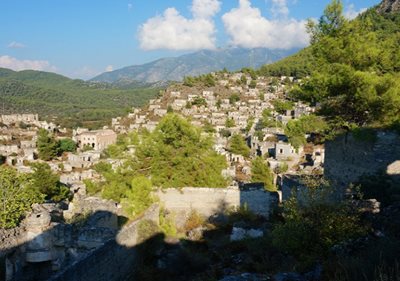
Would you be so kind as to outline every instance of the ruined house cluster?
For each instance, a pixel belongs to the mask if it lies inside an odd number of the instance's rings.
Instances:
[[[222,174],[232,180],[231,186],[225,189],[199,188],[186,187],[179,191],[171,189],[156,193],[160,200],[170,212],[185,213],[195,208],[204,216],[211,216],[217,212],[222,201],[229,207],[247,206],[256,213],[268,217],[278,202],[288,199],[294,189],[302,188],[298,180],[300,174],[324,175],[324,168],[329,167],[329,172],[339,174],[346,180],[360,169],[367,170],[370,163],[361,164],[357,148],[346,147],[337,156],[343,160],[331,157],[337,146],[326,150],[332,154],[325,165],[325,146],[308,144],[296,149],[289,143],[284,131],[278,124],[283,124],[314,112],[314,108],[296,102],[293,109],[282,113],[275,112],[273,100],[285,99],[286,81],[299,84],[288,76],[273,84],[269,78],[259,76],[253,83],[254,87],[250,87],[251,77],[240,72],[216,77],[216,86],[208,90],[179,86],[170,87],[160,98],[151,100],[146,108],[134,109],[126,116],[112,119],[111,127],[93,131],[83,128],[74,129],[70,136],[78,144],[78,151],[48,162],[51,168],[60,175],[60,181],[68,186],[74,194],[74,200],[67,205],[46,204],[34,207],[33,213],[28,216],[21,227],[0,234],[2,245],[0,252],[6,260],[6,280],[28,280],[33,275],[47,277],[55,274],[72,274],[81,260],[96,260],[96,254],[106,256],[105,261],[112,262],[111,254],[116,249],[124,250],[115,245],[115,236],[131,237],[130,227],[136,228],[137,222],[130,224],[126,233],[118,234],[118,223],[117,216],[121,214],[121,205],[86,195],[85,180],[100,181],[102,177],[93,170],[93,166],[100,161],[105,161],[115,167],[121,164],[120,160],[106,159],[103,152],[108,146],[117,143],[117,133],[126,133],[143,128],[153,131],[163,116],[172,111],[187,117],[196,126],[211,126],[213,130],[215,151],[225,156],[229,167]],[[57,129],[40,120],[37,115],[2,115],[0,125],[0,155],[4,156],[6,163],[22,172],[30,172],[29,162],[36,161],[37,149],[36,145],[38,129],[42,128],[52,131]],[[247,160],[261,155],[274,173],[279,192],[267,192],[261,188],[243,185],[251,177],[251,162]],[[388,169],[398,175],[398,153],[382,152],[381,146],[392,147],[386,143],[398,142],[398,138],[390,135],[380,137],[381,141],[371,148],[371,154],[380,152],[379,157],[393,163]],[[230,152],[229,139],[233,134],[239,134],[245,139],[251,152],[249,158]],[[257,132],[257,125],[262,118],[264,109],[269,109],[276,126],[262,128],[262,139]],[[60,222],[75,220],[77,216],[86,220],[83,228],[77,220],[73,225]],[[346,161],[351,167],[346,170],[335,164],[336,159],[340,162]],[[239,100],[229,99],[233,95],[239,96]],[[247,84],[240,83],[244,74]],[[158,220],[158,211],[151,216]],[[366,149],[358,149],[360,155]],[[135,151],[132,146],[127,153]],[[233,121],[229,127],[227,120]],[[66,137],[61,133],[58,138]],[[353,142],[346,142],[347,147]],[[351,149],[353,154],[347,152]]]
[[[113,119],[112,126],[115,131],[123,133],[142,128],[152,131],[157,125],[159,120],[170,111],[176,112],[190,119],[193,125],[199,126],[210,125],[214,128],[215,143],[214,148],[220,154],[225,155],[230,168],[225,173],[235,178],[238,172],[246,177],[250,176],[250,163],[241,155],[235,155],[229,151],[229,139],[225,134],[229,131],[229,135],[238,134],[242,135],[251,149],[251,158],[261,156],[267,159],[269,165],[273,170],[282,165],[288,165],[289,172],[296,173],[301,170],[302,173],[323,173],[324,147],[310,145],[296,149],[289,143],[280,124],[285,125],[290,121],[312,113],[316,109],[301,103],[295,103],[294,108],[282,114],[274,111],[273,101],[278,99],[283,100],[288,87],[286,83],[301,83],[292,77],[283,77],[273,84],[270,77],[258,77],[254,82],[250,75],[241,73],[230,74],[215,75],[216,86],[209,90],[179,86],[169,88],[161,97],[149,101],[149,105],[141,109],[134,109],[128,116]],[[262,128],[263,139],[260,139],[256,131],[257,124],[261,121],[264,109],[271,110],[276,126]],[[240,100],[234,102],[229,98],[233,95],[239,96]],[[227,120],[231,120],[232,126],[227,126]],[[244,75],[246,79],[246,84],[241,83]],[[251,119],[252,121],[252,128],[247,128]],[[252,81],[255,86],[251,87]]]
[[[38,156],[37,142],[39,129],[45,129],[50,132],[55,134],[58,140],[68,137],[67,130],[58,127],[52,123],[44,121],[40,121],[38,115],[34,114],[15,114],[13,115],[1,115],[0,120],[0,151],[1,161],[8,165],[16,168],[19,172],[26,173],[33,172],[29,163],[39,161]],[[91,131],[83,128],[79,128],[73,131],[71,138],[77,143],[78,149],[77,153],[67,153],[63,156],[47,162],[53,171],[60,175],[60,181],[75,190],[82,186],[85,179],[95,179],[99,176],[90,168],[100,160],[101,153],[108,145],[116,143],[117,135],[113,130],[107,129]]]
[[[291,146],[280,127],[276,126],[262,129],[264,137],[260,139],[256,134],[256,126],[262,117],[264,109],[270,109],[276,122],[285,124],[290,120],[312,113],[314,109],[300,103],[295,104],[294,109],[283,114],[274,111],[273,100],[285,98],[286,85],[282,81],[273,87],[269,78],[257,77],[255,88],[250,87],[251,77],[246,75],[247,85],[238,83],[245,74],[237,73],[224,75],[216,80],[217,86],[210,90],[201,90],[186,87],[170,88],[158,99],[150,100],[149,105],[141,109],[134,109],[126,116],[112,119],[112,127],[93,131],[83,128],[74,129],[70,137],[79,145],[76,153],[67,153],[56,159],[47,162],[53,171],[60,175],[60,181],[68,186],[74,194],[74,200],[66,206],[55,206],[51,205],[37,206],[34,211],[23,224],[24,231],[19,237],[19,243],[25,245],[7,255],[7,280],[24,280],[22,276],[31,274],[49,276],[85,257],[92,250],[106,245],[117,233],[117,216],[121,211],[119,204],[86,196],[85,180],[99,181],[102,177],[93,170],[93,166],[100,161],[105,161],[115,166],[120,164],[116,160],[104,158],[103,152],[108,146],[117,142],[117,133],[125,133],[143,128],[151,131],[155,129],[160,119],[171,110],[189,118],[194,125],[199,126],[209,125],[213,127],[215,140],[214,150],[226,157],[229,168],[223,171],[225,177],[232,179],[231,187],[215,191],[209,188],[195,189],[189,187],[178,193],[173,189],[157,195],[172,212],[187,212],[188,206],[196,206],[202,214],[209,216],[218,211],[221,200],[226,201],[228,207],[248,206],[255,212],[268,217],[271,211],[282,197],[278,193],[268,192],[258,188],[248,189],[239,188],[239,182],[249,180],[251,173],[251,164],[248,158],[232,153],[229,148],[229,137],[224,132],[229,131],[229,135],[239,134],[245,138],[251,151],[250,159],[261,155],[273,170],[285,163],[289,169],[286,173],[312,173],[316,170],[322,171],[324,160],[324,148],[311,146],[295,149]],[[37,161],[37,149],[36,145],[38,129],[43,127],[51,132],[60,128],[45,125],[36,115],[16,115],[12,117],[1,116],[4,130],[0,131],[0,154],[6,157],[7,164],[14,166],[21,172],[31,172],[28,162]],[[58,221],[70,220],[88,213],[95,214],[83,228],[69,225]],[[230,95],[237,94],[241,100],[231,101]],[[250,119],[254,119],[251,128],[247,128]],[[227,120],[232,120],[233,126],[227,126]],[[58,138],[63,138],[67,134],[56,134]],[[20,126],[21,122],[30,126]],[[33,268],[41,270],[36,273]]]

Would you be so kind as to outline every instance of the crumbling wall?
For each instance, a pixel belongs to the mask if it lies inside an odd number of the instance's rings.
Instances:
[[[400,137],[396,132],[379,131],[378,130],[376,140],[372,141],[359,140],[351,134],[343,135],[338,137],[334,140],[327,142],[325,146],[325,157],[324,172],[327,179],[339,186],[345,186],[351,183],[356,182],[364,175],[372,175],[382,171],[394,177],[400,176],[400,168],[396,164],[400,159]]]
[[[129,224],[121,229],[117,236],[107,242],[102,246],[87,254],[81,259],[63,270],[47,281],[109,281],[128,280],[129,276],[134,273],[135,263],[137,260],[137,247],[139,238],[138,234],[140,223],[145,220],[150,220],[157,224],[159,223],[159,207],[156,205],[152,205],[141,218]]]
[[[180,214],[184,213],[188,213],[192,210],[195,210],[204,216],[209,217],[224,211],[224,210],[246,206],[255,213],[263,216],[268,217],[276,201],[277,204],[277,194],[258,189],[241,190],[241,189],[235,187],[223,188],[199,188],[185,187],[187,188],[177,189],[172,188],[158,191],[157,195],[166,210]]]

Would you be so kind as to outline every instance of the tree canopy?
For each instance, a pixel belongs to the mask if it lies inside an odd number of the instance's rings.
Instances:
[[[0,228],[12,228],[17,226],[20,221],[24,216],[26,212],[30,210],[32,204],[37,203],[41,203],[44,199],[44,195],[37,190],[30,187],[28,183],[30,183],[26,175],[18,174],[16,170],[4,166],[0,166]]]
[[[273,179],[273,175],[268,166],[265,162],[261,157],[257,157],[252,161],[251,166],[251,181],[254,183],[264,183],[264,188],[269,191],[276,191],[276,187],[275,187]]]
[[[168,113],[159,123],[155,130],[151,133],[145,130],[138,133],[132,133],[122,138],[112,149],[118,151],[118,158],[123,160],[124,164],[114,171],[109,164],[101,163],[96,166],[96,170],[106,179],[101,188],[103,197],[118,201],[135,200],[141,196],[148,198],[149,186],[165,188],[200,187],[226,187],[228,183],[222,175],[222,171],[227,166],[225,158],[214,151],[211,137],[182,117],[173,113]],[[135,153],[128,153],[128,146],[134,146]],[[133,209],[129,208],[129,213],[137,213]]]

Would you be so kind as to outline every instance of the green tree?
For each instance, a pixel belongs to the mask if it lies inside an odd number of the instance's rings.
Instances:
[[[240,97],[239,94],[235,93],[233,94],[229,97],[229,100],[230,104],[234,104],[239,101],[240,101]]]
[[[236,126],[235,122],[233,118],[227,118],[225,122],[225,127],[230,128],[234,127]]]
[[[75,142],[71,139],[67,138],[63,139],[61,139],[58,143],[58,145],[59,155],[63,153],[64,152],[75,152],[77,147]]]
[[[297,120],[290,120],[285,128],[285,134],[288,138],[293,147],[298,148],[303,145],[306,144],[306,140],[305,135],[308,133],[312,133],[323,134],[328,128],[326,122],[320,117],[313,115],[303,116]]]
[[[278,100],[274,100],[272,103],[274,107],[275,111],[281,114],[287,113],[285,112],[288,110],[292,110],[293,108],[293,103],[288,101],[284,101],[277,99]]]
[[[29,175],[30,185],[31,188],[45,195],[46,199],[50,199],[57,202],[68,198],[70,194],[69,188],[61,184],[59,180],[59,176],[53,173],[50,167],[47,163],[41,163],[32,163],[31,166],[34,172]]]
[[[122,201],[122,205],[125,211],[129,217],[135,217],[139,215],[147,209],[154,201],[154,200],[151,194],[152,190],[152,182],[147,178],[143,176],[138,176],[132,180],[130,188],[126,190],[125,195],[127,196]]]
[[[241,155],[245,157],[249,157],[250,155],[250,149],[247,145],[244,139],[241,135],[237,134],[234,134],[229,141],[229,151],[235,154]]]
[[[289,253],[297,258],[304,264],[308,266],[314,263],[316,259],[326,256],[334,245],[338,245],[342,242],[362,236],[366,234],[366,229],[361,222],[360,214],[351,201],[340,201],[334,200],[334,191],[325,180],[307,178],[303,180],[304,189],[299,197],[301,201],[298,198],[296,193],[288,200],[284,204],[283,216],[285,221],[281,224],[276,226],[272,233],[273,240],[273,244],[280,249]]]
[[[216,131],[214,127],[210,122],[206,121],[205,122],[203,126],[203,130],[208,133],[215,133]]]
[[[125,154],[122,158],[125,164],[113,171],[111,165],[104,163],[100,163],[95,166],[95,170],[101,174],[105,179],[102,185],[102,196],[116,201],[127,200],[129,196],[134,196],[127,191],[133,188],[132,183],[134,179],[142,176],[151,180],[151,186],[166,188],[172,187],[177,188],[190,186],[195,187],[224,187],[228,184],[221,174],[222,170],[226,168],[226,161],[224,157],[216,153],[212,148],[213,144],[211,137],[202,133],[201,129],[193,126],[189,121],[176,114],[166,114],[161,120],[156,128],[153,132],[143,131],[135,136],[139,139],[135,141],[135,151],[134,155]]]
[[[343,5],[341,0],[332,0],[325,9],[323,16],[320,17],[318,24],[311,20],[308,21],[307,27],[308,31],[311,35],[312,44],[316,42],[323,36],[336,36],[337,32],[341,30],[347,21],[343,15]]]
[[[0,228],[12,228],[17,226],[27,211],[31,210],[31,205],[35,203],[42,203],[44,199],[44,196],[36,190],[31,188],[27,185],[28,180],[25,175],[18,174],[16,170],[2,166],[0,168]]]
[[[250,131],[254,124],[255,119],[252,115],[247,121],[247,126],[246,124],[245,132],[248,133]]]
[[[251,170],[251,181],[255,183],[264,183],[264,188],[267,190],[272,192],[277,190],[274,184],[274,182],[273,175],[268,166],[265,162],[261,157],[257,157],[252,161]]]
[[[58,154],[58,144],[53,135],[49,134],[46,130],[42,129],[40,129],[38,135],[37,145],[38,153],[39,158],[45,161],[48,161],[54,159]]]
[[[210,87],[214,87],[215,85],[215,81],[214,77],[210,74],[206,74],[208,75],[205,75],[204,79],[203,79],[205,86]]]
[[[242,85],[247,85],[247,80],[246,75],[242,75],[240,81]]]

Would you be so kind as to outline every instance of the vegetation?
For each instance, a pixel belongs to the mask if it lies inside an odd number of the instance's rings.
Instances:
[[[113,149],[119,151],[118,157],[124,161],[123,165],[114,171],[110,164],[100,163],[95,166],[96,171],[103,175],[105,182],[101,184],[102,196],[123,203],[127,212],[132,216],[136,215],[148,207],[153,200],[150,196],[150,191],[153,186],[165,188],[171,187],[180,188],[189,186],[194,187],[224,187],[228,184],[221,174],[222,170],[226,167],[226,162],[224,157],[216,153],[212,148],[212,141],[210,137],[202,135],[202,130],[192,125],[185,119],[175,114],[167,114],[152,133],[145,131],[130,134],[120,139]],[[135,154],[125,153],[130,145],[135,145]],[[107,153],[111,153],[109,148]]]
[[[146,210],[153,203],[153,199],[151,195],[152,188],[152,184],[150,180],[143,176],[139,176],[133,179],[129,189],[125,193],[126,197],[121,201],[126,213],[131,217],[134,217],[140,214]]]
[[[282,126],[281,125],[280,122],[277,121],[273,116],[271,110],[267,109],[264,109],[262,113],[262,118],[261,118],[256,126],[256,130],[260,131],[261,130],[265,128]]]
[[[331,199],[334,197],[333,190],[326,182],[318,179],[310,178],[306,178],[304,182],[306,190],[294,193],[292,197],[284,203],[284,208],[283,212],[284,222],[276,226],[272,234],[274,245],[280,249],[288,252],[295,257],[305,266],[309,266],[317,261],[316,260],[327,256],[332,247],[350,239],[361,237],[367,233],[366,227],[362,224],[360,215],[354,207],[351,201],[343,201],[340,203]]]
[[[70,194],[69,188],[59,182],[59,176],[53,173],[50,167],[47,163],[41,163],[37,162],[37,163],[30,164],[34,172],[28,176],[30,188],[44,195],[45,195],[45,199],[55,201],[57,202],[68,198]]]
[[[225,127],[227,128],[231,128],[236,126],[235,122],[233,118],[227,118],[225,122]]]
[[[69,127],[84,126],[94,128],[100,127],[109,122],[107,121],[113,117],[123,114],[125,110],[129,110],[133,106],[139,106],[143,105],[150,99],[155,97],[158,93],[160,89],[152,88],[140,88],[124,89],[102,83],[95,83],[85,82],[81,80],[74,80],[52,73],[28,70],[16,72],[0,68],[0,90],[1,102],[9,113],[14,113],[19,112],[23,113],[28,112],[38,113],[42,117],[48,119],[55,117],[57,122],[64,126]]]
[[[344,128],[349,128],[368,125],[389,127],[398,122],[400,110],[400,86],[399,81],[400,59],[397,47],[400,42],[400,14],[379,14],[376,9],[370,9],[353,21],[347,21],[342,14],[343,8],[341,1],[333,1],[326,9],[324,14],[317,24],[310,22],[308,26],[312,37],[311,54],[318,65],[303,85],[292,93],[296,98],[313,103],[320,102],[321,106],[320,114],[324,115],[331,126],[335,131],[340,131]]]
[[[241,155],[245,157],[249,157],[250,155],[250,149],[247,145],[244,139],[241,135],[237,134],[234,134],[229,141],[229,151],[234,154]]]
[[[268,166],[265,162],[263,158],[259,157],[257,157],[252,161],[251,170],[251,181],[255,183],[264,183],[264,188],[267,190],[272,192],[277,190],[274,184],[274,182],[273,175]]]
[[[285,134],[288,138],[292,146],[297,149],[298,148],[306,143],[306,139],[305,135],[308,133],[324,133],[327,129],[327,125],[324,120],[320,117],[313,115],[307,115],[295,120],[290,120],[285,128]]]
[[[77,147],[75,142],[71,139],[67,138],[56,141],[55,136],[44,129],[40,129],[38,135],[37,145],[38,151],[38,155],[40,159],[45,161],[49,161],[57,157],[57,156],[61,156],[64,152],[75,152]]]
[[[293,103],[289,102],[290,101],[285,101],[278,99],[276,101],[275,99],[272,103],[274,107],[275,111],[281,114],[285,114],[287,110],[292,110],[293,108]]]
[[[235,93],[233,94],[229,97],[229,100],[230,104],[234,104],[239,101],[240,101],[240,95]]]
[[[75,142],[72,139],[66,138],[62,139],[58,142],[58,146],[59,152],[57,153],[61,154],[65,152],[75,152],[77,148],[77,146]]]
[[[24,175],[18,174],[14,169],[3,166],[0,166],[0,228],[11,228],[16,227],[24,216],[26,212],[30,210],[32,204],[43,202],[44,196],[37,190],[30,188],[27,177]]]
[[[49,134],[45,129],[40,129],[38,133],[38,137],[37,144],[38,154],[39,158],[45,161],[48,161],[54,159],[58,154],[58,144],[53,135]]]
[[[184,77],[183,81],[183,85],[190,87],[193,87],[198,84],[203,85],[207,87],[214,87],[215,85],[215,80],[213,75],[211,74],[204,74],[206,75],[201,75],[196,77],[188,76]]]
[[[304,78],[311,74],[312,70],[313,70],[316,63],[310,48],[307,48],[302,50],[296,54],[288,57],[275,63],[263,66],[258,71],[260,75],[265,76],[273,76],[277,77],[286,76],[290,76],[298,78]]]

